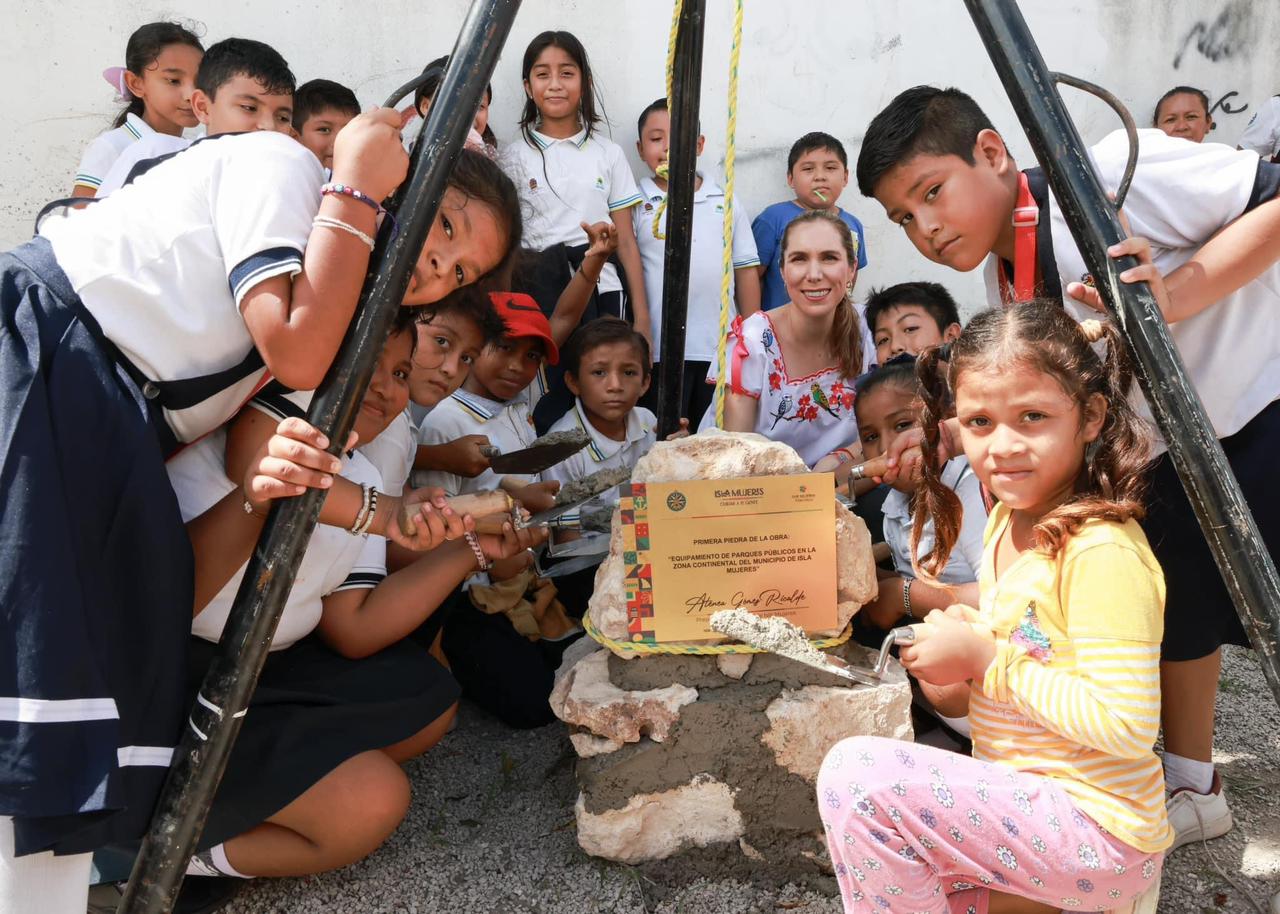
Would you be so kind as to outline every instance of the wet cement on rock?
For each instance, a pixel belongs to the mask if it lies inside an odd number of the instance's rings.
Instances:
[[[630,479],[632,474],[631,467],[619,467],[615,468],[606,468],[584,477],[565,483],[557,492],[555,503],[556,507],[590,498],[605,492]]]
[[[736,684],[778,683],[786,688],[795,689],[808,685],[836,687],[852,687],[851,683],[842,677],[816,670],[786,658],[765,653],[753,654],[753,661],[743,679],[735,680],[724,675],[716,664],[714,655],[654,655],[625,660],[613,654],[608,658],[610,682],[626,691],[645,691],[662,688],[678,683],[697,689],[714,688]],[[873,667],[875,659],[875,652],[856,644],[850,640],[828,652],[858,666]],[[890,683],[897,680],[889,673],[883,681]]]

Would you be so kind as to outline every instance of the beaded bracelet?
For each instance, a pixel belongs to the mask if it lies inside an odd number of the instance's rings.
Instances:
[[[372,251],[375,243],[374,238],[366,233],[344,221],[324,216],[317,215],[313,220],[313,227],[327,227],[341,230],[358,238]]]
[[[398,224],[393,214],[370,196],[353,187],[337,182],[331,182],[323,185],[321,189],[321,195],[336,195],[345,196],[369,206],[380,216],[384,216],[390,220],[392,225],[392,238],[398,231]]]
[[[477,536],[474,532],[469,531],[465,533],[465,539],[472,550],[477,560],[479,570],[483,572],[489,569],[490,563],[484,553]]]
[[[367,535],[371,527],[376,516],[379,493],[376,488],[369,488],[369,508],[367,516],[356,532],[359,535]]]
[[[362,506],[348,531],[352,535],[359,535],[360,528],[367,520],[370,510],[372,487],[366,484],[361,484],[362,494]]]

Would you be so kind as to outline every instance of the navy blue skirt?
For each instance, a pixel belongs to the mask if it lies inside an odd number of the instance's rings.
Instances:
[[[1187,661],[1206,657],[1224,644],[1248,646],[1249,641],[1204,535],[1169,456],[1165,453],[1152,464],[1147,515],[1142,525],[1165,575],[1167,592],[1162,660]],[[1276,456],[1280,451],[1280,400],[1272,402],[1238,432],[1220,441],[1273,561],[1280,553],[1280,490],[1276,483]]]
[[[135,839],[145,828],[183,721],[185,665],[193,596],[193,558],[176,500],[165,472],[160,439],[143,396],[76,315],[79,306],[46,241],[38,238],[0,257],[0,606],[0,814],[14,817],[16,852],[80,853],[113,841]]]

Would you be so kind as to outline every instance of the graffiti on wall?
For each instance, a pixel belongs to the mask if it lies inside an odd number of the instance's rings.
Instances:
[[[1243,53],[1253,40],[1253,15],[1252,0],[1229,0],[1212,20],[1203,19],[1196,22],[1181,40],[1172,62],[1174,69],[1179,68],[1186,54],[1193,49],[1211,62],[1226,60]]]

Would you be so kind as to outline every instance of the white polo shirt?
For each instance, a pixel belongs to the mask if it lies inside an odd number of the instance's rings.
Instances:
[[[1149,239],[1154,263],[1165,276],[1190,259],[1209,238],[1244,212],[1257,176],[1259,155],[1215,143],[1195,143],[1166,135],[1158,129],[1140,129],[1138,166],[1123,208],[1134,234]],[[1169,325],[1173,339],[1219,439],[1236,433],[1280,394],[1280,264],[1274,263],[1255,280],[1191,318]],[[1054,253],[1062,288],[1084,277],[1086,268],[1055,199],[1049,205]],[[1117,130],[1090,149],[1104,188],[1114,192],[1125,165],[1128,145],[1123,131]],[[988,295],[994,305],[1000,301],[993,256],[987,264]],[[1097,318],[1101,315],[1068,300],[1066,306],[1078,319]],[[1135,384],[1134,404],[1144,418],[1151,419],[1150,409]],[[1156,439],[1153,456],[1166,448],[1152,422]]]
[[[307,148],[281,133],[263,131],[204,139],[97,203],[46,223],[42,232],[50,241],[57,261],[108,338],[151,380],[168,381],[212,374],[239,365],[254,346],[240,311],[244,295],[264,279],[301,272],[303,253],[319,203],[324,170]],[[262,370],[191,408],[165,414],[179,441],[192,441],[229,420],[260,383]]]
[[[142,137],[155,135],[155,131],[138,115],[129,112],[123,124],[98,136],[88,144],[81,158],[74,181],[75,186],[90,188],[97,191],[111,167],[122,152]]]
[[[373,588],[386,577],[384,538],[376,535],[354,536],[342,528],[319,524],[312,535],[269,650],[283,650],[312,632],[320,622],[324,598],[341,590]],[[226,430],[221,428],[179,453],[165,465],[185,522],[203,513],[240,485],[227,478],[225,467]],[[192,634],[209,641],[219,640],[244,573],[243,566],[193,620]],[[355,483],[381,487],[382,481],[375,467],[358,451],[348,455],[339,475]],[[251,405],[276,419],[299,413],[293,410],[282,410],[270,399],[252,401]],[[281,395],[302,411],[311,392]]]
[[[1241,135],[1237,144],[1243,150],[1250,150],[1265,158],[1271,158],[1280,153],[1280,97],[1273,96],[1259,106]]]
[[[692,241],[686,326],[685,360],[714,361],[718,343],[721,294],[725,193],[718,185],[699,174],[703,183],[695,190],[692,226]],[[653,327],[653,360],[660,361],[661,329],[661,306],[664,286],[665,240],[654,236],[654,218],[668,194],[650,176],[638,182],[643,202],[633,209],[633,223],[641,257],[645,286]],[[731,258],[733,270],[760,265],[749,216],[735,197],[733,210]],[[658,233],[666,236],[667,213],[663,211]],[[736,306],[732,306],[730,319],[737,314]],[[730,297],[733,293],[733,276],[730,277]]]
[[[431,445],[447,443],[468,435],[486,435],[493,446],[506,453],[528,447],[537,437],[527,398],[524,393],[511,402],[494,401],[460,389],[431,410],[423,420],[418,431],[418,444]],[[488,469],[473,479],[437,470],[414,470],[411,475],[412,487],[434,486],[442,488],[450,495],[466,494],[497,489],[502,477]],[[513,478],[536,482],[540,478],[536,475],[522,476],[507,474]]]
[[[526,215],[525,243],[539,252],[554,244],[585,245],[588,239],[580,224],[608,221],[612,213],[637,205],[642,199],[621,147],[594,130],[589,136],[585,129],[566,139],[556,139],[533,131],[533,146],[520,136],[501,150],[501,164],[516,185]],[[614,266],[605,264],[597,288],[602,293],[622,290],[621,282]]]
[[[190,146],[193,140],[180,136],[173,136],[153,132],[149,135],[144,136],[123,150],[105,174],[97,190],[96,197],[105,197],[124,185],[133,168],[140,162],[178,152]]]
[[[399,497],[405,490],[416,454],[417,444],[417,431],[407,410],[398,416],[370,443],[357,446],[357,450],[365,455],[379,471],[383,485],[382,491]]]
[[[939,580],[947,585],[977,582],[982,558],[987,515],[979,481],[965,457],[951,459],[943,468],[940,481],[957,493],[963,508],[960,534]],[[886,544],[890,547],[895,568],[899,575],[914,579],[910,543],[913,520],[908,496],[893,488],[883,503],[883,531]],[[931,518],[922,531],[918,555],[927,555],[934,545],[935,528]]]
[[[562,486],[607,468],[634,467],[637,461],[649,451],[656,441],[656,417],[650,410],[638,406],[633,408],[627,417],[624,441],[617,441],[599,432],[589,420],[579,397],[572,408],[550,428],[549,433],[577,430],[586,431],[591,442],[583,449],[543,473],[544,479],[561,481]],[[616,505],[619,497],[615,489],[598,497],[594,502],[607,505]],[[570,521],[578,519],[578,510],[562,515],[562,520]]]

